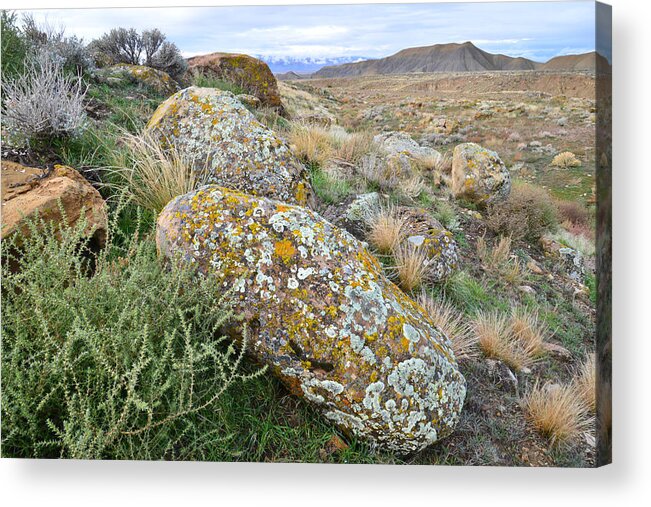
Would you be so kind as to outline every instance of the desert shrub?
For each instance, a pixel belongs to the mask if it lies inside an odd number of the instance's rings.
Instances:
[[[577,438],[587,427],[588,421],[584,405],[571,386],[547,383],[541,386],[536,384],[523,400],[524,409],[527,417],[538,431],[550,439],[552,445],[561,445]]]
[[[241,374],[240,367],[246,347],[246,337],[238,350],[217,331],[232,315],[228,294],[220,295],[211,281],[199,276],[184,264],[164,264],[157,256],[152,237],[125,236],[117,227],[117,216],[112,217],[107,247],[94,255],[83,247],[83,220],[73,227],[46,224],[44,220],[34,220],[18,254],[13,240],[2,241],[2,443],[4,456],[42,458],[64,457],[82,459],[172,459],[186,448],[201,445],[191,438],[199,421],[211,417],[217,399],[231,386],[254,376]]]
[[[87,89],[80,76],[75,77],[63,72],[62,64],[49,53],[41,52],[27,62],[24,73],[1,83],[4,101],[2,109],[3,122],[9,134],[11,144],[18,146],[30,146],[35,147],[46,146],[54,140],[63,137],[77,136],[83,131],[87,120],[83,102]]]
[[[0,17],[0,27],[1,35],[0,39],[1,45],[1,56],[0,60],[1,64],[2,81],[14,78],[18,74],[22,72],[28,48],[26,41],[17,24],[17,14],[2,10]]]
[[[23,26],[22,30],[31,54],[47,53],[53,59],[59,63],[66,72],[77,74],[92,73],[95,69],[95,63],[91,53],[83,40],[75,36],[65,36],[65,27],[54,27],[48,23],[38,24],[32,14],[24,14],[23,19]]]
[[[551,165],[556,167],[563,168],[578,167],[582,165],[580,160],[571,152],[562,152],[554,157],[551,163]]]
[[[166,40],[166,36],[157,29],[143,31],[139,33],[133,28],[128,29],[121,27],[112,30],[91,42],[90,47],[96,62],[100,66],[122,63],[137,65],[143,64],[166,72],[174,79],[179,79],[187,69],[187,64],[176,45]]]
[[[556,200],[556,206],[558,211],[559,221],[562,222],[568,221],[576,225],[583,225],[590,226],[594,220],[593,215],[584,205],[576,201],[562,200]]]
[[[477,337],[473,332],[464,315],[460,312],[448,301],[436,299],[422,291],[418,299],[419,304],[421,305],[430,319],[450,340],[456,359],[460,360],[475,357],[477,354]]]
[[[532,242],[536,242],[547,232],[555,230],[558,224],[556,209],[548,192],[542,188],[531,184],[519,182],[514,184],[510,195],[506,201],[501,202],[490,205],[487,211],[486,224],[491,230],[505,236],[509,236],[515,240],[526,240]]]

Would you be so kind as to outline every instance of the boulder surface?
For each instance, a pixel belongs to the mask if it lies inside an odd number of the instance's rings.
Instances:
[[[53,221],[56,225],[63,222],[59,201],[70,226],[74,226],[82,216],[86,217],[87,223],[85,232],[102,246],[105,242],[108,222],[105,202],[97,190],[75,170],[67,166],[56,165],[50,173],[38,168],[27,167],[8,161],[2,161],[2,226],[0,235],[3,239],[20,231],[24,234],[29,233],[26,220],[34,218],[37,214],[46,221]]]
[[[179,86],[166,72],[146,66],[127,64],[118,64],[98,70],[98,76],[100,80],[104,80],[109,84],[116,84],[126,82],[131,80],[152,88],[162,95],[168,96],[179,90]]]
[[[195,264],[203,275],[213,277],[217,291],[234,290],[237,311],[249,325],[251,353],[284,382],[291,392],[314,404],[326,417],[344,430],[383,449],[406,453],[420,450],[452,432],[459,418],[466,391],[464,378],[459,371],[448,338],[434,326],[421,307],[386,278],[377,260],[350,234],[330,224],[313,211],[264,198],[250,196],[215,186],[207,186],[172,200],[159,215],[157,226],[157,244],[162,256],[178,256]]]
[[[259,122],[233,94],[210,88],[189,87],[173,95],[160,105],[148,123],[147,130],[162,142],[165,147],[173,148],[184,158],[189,161],[204,183],[217,184],[253,195],[264,196],[295,204],[305,205],[314,203],[314,195],[310,186],[306,169],[293,154],[287,144],[271,130]]]
[[[188,73],[191,75],[199,73],[226,81],[242,88],[244,92],[258,98],[264,106],[274,108],[281,114],[284,110],[276,79],[266,63],[260,60],[244,54],[237,54],[216,52],[211,54],[195,56],[188,59]]]
[[[455,197],[464,199],[479,205],[484,205],[505,200],[509,196],[511,188],[510,173],[496,152],[487,149],[475,143],[464,143],[456,146],[453,153],[452,174],[452,189]]]

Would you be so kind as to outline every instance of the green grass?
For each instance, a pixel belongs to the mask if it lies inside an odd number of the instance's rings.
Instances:
[[[242,87],[234,83],[219,79],[213,76],[210,76],[203,73],[196,73],[192,79],[192,83],[194,86],[208,88],[215,88],[224,91],[229,91],[236,95],[246,93]]]
[[[353,191],[351,184],[347,180],[333,178],[323,171],[315,164],[308,165],[312,187],[319,198],[324,202],[328,204],[336,204],[342,201],[346,196],[350,195]]]

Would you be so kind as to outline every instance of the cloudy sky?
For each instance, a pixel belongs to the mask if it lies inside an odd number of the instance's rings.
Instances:
[[[594,3],[589,1],[572,2],[387,4],[379,5],[331,5],[130,9],[77,9],[32,11],[37,19],[64,25],[68,33],[75,34],[88,41],[115,27],[121,26],[141,29],[159,27],[187,56],[216,51],[241,52],[260,56],[322,59],[359,57],[374,58],[387,56],[405,48],[440,43],[471,41],[486,51],[545,61],[556,55],[594,51]]]

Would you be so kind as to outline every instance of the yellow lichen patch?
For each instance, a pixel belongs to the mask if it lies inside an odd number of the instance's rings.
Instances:
[[[292,257],[296,254],[296,250],[293,245],[291,241],[287,240],[283,240],[276,243],[274,247],[274,251],[275,255],[281,257],[285,263],[288,263]]]

